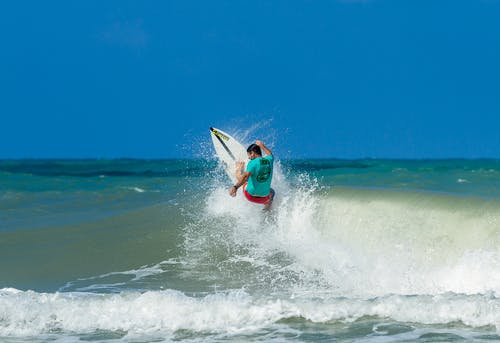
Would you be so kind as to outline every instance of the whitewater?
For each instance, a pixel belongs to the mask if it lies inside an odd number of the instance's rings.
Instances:
[[[5,342],[79,342],[83,341],[124,342],[218,341],[315,342],[500,341],[500,160],[389,161],[385,160],[283,160],[276,163],[273,185],[278,195],[269,214],[262,211],[261,206],[248,203],[240,193],[236,199],[228,196],[229,181],[213,159],[190,160],[46,160],[0,161],[0,341]]]

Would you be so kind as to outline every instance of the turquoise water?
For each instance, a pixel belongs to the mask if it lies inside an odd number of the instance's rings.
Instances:
[[[302,160],[278,161],[273,182],[278,196],[271,212],[262,212],[261,207],[227,195],[231,183],[213,160],[0,160],[0,342],[131,342],[212,341],[317,342],[500,341],[500,160]]]

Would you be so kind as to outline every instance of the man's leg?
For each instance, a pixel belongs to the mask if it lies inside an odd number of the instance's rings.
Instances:
[[[265,203],[264,210],[269,210],[271,206],[274,199],[275,193],[274,189],[270,188],[269,200]]]

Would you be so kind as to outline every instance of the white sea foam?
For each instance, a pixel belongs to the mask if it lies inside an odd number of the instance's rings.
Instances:
[[[165,266],[179,264],[183,263],[176,259],[169,259],[150,266],[143,266],[139,268],[124,271],[110,272],[95,276],[84,278],[80,278],[76,280],[68,282],[58,290],[62,292],[67,291],[77,291],[81,292],[111,289],[121,286],[124,286],[131,282],[138,281],[148,277],[160,274],[165,272]],[[130,277],[126,281],[113,283],[102,282],[112,276],[126,276]]]
[[[132,190],[139,193],[144,193],[145,191],[145,190],[139,187],[127,187],[127,189]]]
[[[174,290],[109,294],[75,293],[39,293],[31,291],[20,291],[12,289],[1,289],[0,294],[0,337],[15,336],[31,336],[54,332],[90,333],[97,330],[112,331],[120,330],[132,335],[137,334],[172,334],[179,330],[188,330],[193,332],[231,335],[252,332],[275,325],[278,321],[288,318],[303,318],[315,323],[340,322],[352,322],[364,316],[375,316],[403,322],[417,322],[427,324],[437,324],[460,322],[471,327],[494,326],[500,331],[500,299],[491,294],[463,295],[449,293],[435,296],[406,296],[390,295],[372,299],[326,298],[309,298],[299,297],[292,299],[264,298],[254,297],[240,290],[213,294],[202,297],[191,297]]]
[[[125,189],[139,193],[143,193],[147,192],[154,193],[158,193],[162,191],[158,190],[148,190],[135,186],[130,186],[128,187],[123,187],[123,189]]]
[[[406,294],[435,294],[450,292],[471,294],[492,291],[500,294],[500,224],[497,212],[467,210],[459,207],[441,208],[432,204],[425,204],[406,203],[399,200],[377,199],[351,199],[331,197],[322,204],[321,215],[321,227],[323,240],[331,243],[331,248],[338,252],[343,251],[350,259],[350,267],[345,276],[353,281],[351,285],[356,292],[363,294],[380,295],[389,293]],[[332,271],[332,278],[339,270],[321,266],[327,271]]]

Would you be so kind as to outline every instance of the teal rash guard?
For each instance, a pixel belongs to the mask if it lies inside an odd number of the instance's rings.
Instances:
[[[264,157],[259,157],[249,161],[246,168],[246,172],[248,172],[252,175],[248,178],[248,183],[246,189],[249,194],[253,196],[262,197],[268,196],[270,192],[273,172],[273,165],[274,159],[273,155],[268,155]]]

